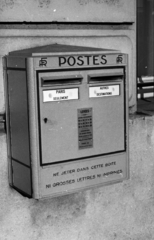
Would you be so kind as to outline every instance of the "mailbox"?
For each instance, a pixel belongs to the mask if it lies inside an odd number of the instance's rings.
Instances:
[[[9,171],[9,180],[11,186],[24,195],[38,199],[57,196],[114,183],[122,181],[129,177],[128,151],[128,96],[127,55],[115,50],[88,47],[72,46],[56,44],[11,52],[4,58],[7,120],[7,128]]]

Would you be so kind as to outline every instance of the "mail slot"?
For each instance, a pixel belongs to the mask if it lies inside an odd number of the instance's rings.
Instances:
[[[8,151],[9,173],[9,181],[11,186],[24,195],[38,199],[58,196],[92,188],[119,182],[128,179],[129,175],[128,150],[128,96],[127,55],[115,50],[109,50],[97,48],[62,45],[58,44],[10,52],[4,59],[6,104],[7,114],[7,129]]]

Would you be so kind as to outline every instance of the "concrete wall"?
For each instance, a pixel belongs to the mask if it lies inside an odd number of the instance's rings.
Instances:
[[[154,162],[153,158],[154,154],[154,117],[132,117],[130,120],[130,179],[121,183],[100,188],[93,189],[66,196],[41,201],[25,198],[8,186],[7,160],[6,143],[6,134],[0,134],[0,240],[7,240],[59,240],[129,240],[150,240],[154,239],[154,185]]]
[[[136,13],[135,10],[135,0],[59,0],[61,1],[53,0],[1,0],[0,5],[0,21],[8,22],[9,21],[21,21],[44,22],[42,21],[50,22],[54,21],[69,22],[113,22],[134,22]],[[110,15],[112,11],[112,16]]]

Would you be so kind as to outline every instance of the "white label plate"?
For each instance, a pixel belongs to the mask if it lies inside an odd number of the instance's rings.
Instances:
[[[92,98],[107,97],[112,96],[116,96],[120,95],[120,85],[103,85],[105,86],[101,86],[89,87],[89,97]]]
[[[128,174],[127,171],[127,156],[125,152],[121,154],[114,154],[112,155],[89,159],[87,160],[83,160],[60,164],[54,165],[51,167],[46,167],[41,169],[41,193],[42,197],[49,196],[53,196],[59,194],[63,195],[68,193],[68,192],[80,190],[94,186],[102,184],[109,184],[113,182],[125,180]]]
[[[78,88],[73,88],[69,89],[64,89],[48,90],[44,90],[43,93],[43,102],[61,101],[70,100],[78,99],[79,98],[78,95]]]

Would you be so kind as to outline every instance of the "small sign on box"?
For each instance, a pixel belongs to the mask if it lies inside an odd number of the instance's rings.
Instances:
[[[44,90],[43,93],[43,102],[49,102],[58,101],[73,100],[78,99],[78,88],[72,88],[70,89],[64,89],[48,90]]]
[[[105,85],[101,86],[89,87],[89,97],[92,98],[104,97],[115,96],[119,96],[120,94],[120,90],[118,89],[120,89],[119,85],[112,85],[104,86]]]

